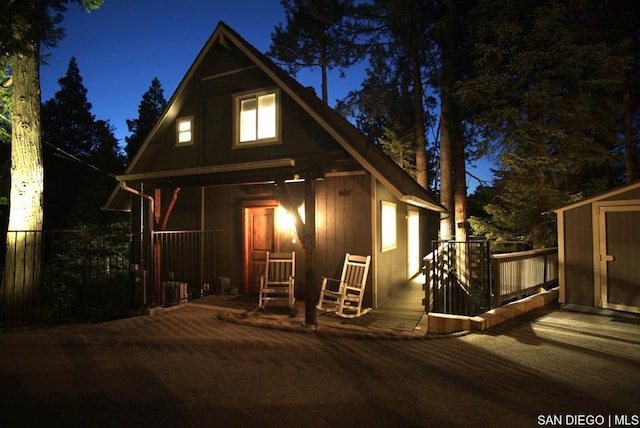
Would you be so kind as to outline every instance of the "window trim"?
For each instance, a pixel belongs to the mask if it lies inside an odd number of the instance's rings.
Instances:
[[[268,145],[281,144],[281,93],[279,88],[275,87],[233,94],[233,148],[246,148],[263,146]],[[267,138],[252,140],[244,142],[240,142],[240,109],[242,101],[250,99],[255,99],[257,103],[259,97],[265,95],[270,95],[275,94],[275,136]]]
[[[195,123],[194,116],[190,115],[191,116],[185,116],[177,118],[175,123],[176,135],[176,147],[190,146],[195,144],[195,131],[194,127]],[[181,142],[180,139],[180,135],[182,131],[180,131],[180,123],[189,121],[190,125],[191,138],[187,141]]]

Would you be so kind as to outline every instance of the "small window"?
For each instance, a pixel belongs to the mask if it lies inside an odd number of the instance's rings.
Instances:
[[[279,92],[276,90],[240,95],[235,98],[236,117],[235,128],[235,146],[241,147],[267,143],[279,142]]]
[[[397,228],[396,219],[396,204],[391,202],[381,201],[381,250],[382,252],[395,249],[397,245],[396,226]]]
[[[185,117],[177,119],[176,128],[177,141],[176,145],[180,146],[185,145],[190,145],[194,143],[193,136],[193,116]]]

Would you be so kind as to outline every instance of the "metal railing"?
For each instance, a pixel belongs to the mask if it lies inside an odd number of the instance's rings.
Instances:
[[[496,307],[510,300],[531,294],[555,284],[558,280],[558,255],[557,248],[548,248],[544,249],[534,250],[491,255],[491,268],[493,301],[492,305]]]
[[[90,232],[86,229],[72,230],[24,231],[10,231],[6,233],[0,256],[2,279],[0,286],[0,325],[5,326],[32,323],[52,323],[71,322],[96,316],[113,318],[131,309],[132,299],[129,283],[129,258],[130,234],[124,231]]]
[[[472,241],[464,242],[444,241],[434,243],[432,252],[424,258],[425,287],[425,311],[462,315],[475,315],[499,306],[511,300],[536,293],[557,283],[558,277],[558,262],[557,249],[553,248],[489,255],[489,241]]]
[[[450,314],[469,315],[475,315],[489,309],[490,301],[490,290],[488,256],[488,241],[468,241],[464,242],[448,241],[434,241],[433,246],[433,251],[424,258],[424,272],[426,277],[425,292],[425,311],[430,312],[438,312]]]
[[[205,231],[154,231],[152,239],[153,243],[153,303],[163,305],[172,305],[209,294],[217,286],[221,252],[221,246],[222,230],[207,230]]]

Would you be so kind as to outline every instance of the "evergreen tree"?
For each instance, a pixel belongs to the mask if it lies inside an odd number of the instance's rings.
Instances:
[[[391,122],[398,133],[400,125],[405,129],[399,133],[412,133],[416,179],[424,188],[430,188],[428,172],[432,164],[426,149],[427,144],[426,131],[428,125],[433,125],[433,116],[428,113],[434,99],[425,95],[426,78],[434,60],[432,38],[433,34],[432,3],[415,0],[375,0],[370,3],[361,3],[354,13],[358,23],[354,28],[366,49],[369,62],[367,76],[360,90],[351,92],[347,100],[337,105],[340,110],[355,115],[356,121],[363,131],[375,142],[387,138],[384,134]]]
[[[92,106],[87,99],[87,90],[83,83],[75,57],[71,57],[66,74],[62,78],[58,79],[59,89],[50,100],[46,101],[42,107],[42,120],[43,136],[45,141],[83,160],[88,160],[95,149],[94,141],[92,137],[95,118],[91,111]]]
[[[327,71],[337,67],[342,72],[358,59],[357,48],[353,38],[348,19],[353,9],[353,0],[280,0],[286,15],[286,26],[278,24],[271,36],[272,42],[268,54],[272,57],[285,64],[289,72],[295,75],[300,68],[319,67],[322,75],[322,100],[328,104]]]
[[[62,14],[70,0],[49,0],[45,1],[25,0],[0,0],[0,29],[0,63],[12,65],[13,78],[12,111],[11,176],[9,230],[19,231],[24,230],[41,231],[43,222],[43,208],[42,204],[44,183],[43,178],[42,152],[40,118],[40,84],[39,79],[40,47],[54,47],[63,35],[63,31],[59,26],[62,20]],[[7,234],[4,277],[0,292],[3,297],[0,306],[3,311],[20,311],[24,302],[30,300],[37,302],[37,287],[40,276],[40,249],[41,243],[36,234],[27,234],[17,243],[15,236]],[[86,11],[98,8],[104,0],[75,0]]]
[[[138,118],[126,121],[128,129],[131,135],[124,138],[127,144],[125,148],[128,163],[131,162],[146,138],[159,119],[167,103],[164,97],[164,92],[157,77],[154,77],[148,90],[143,94],[142,99],[138,107]]]
[[[474,14],[474,56],[477,76],[458,85],[458,94],[472,113],[474,121],[485,138],[486,147],[499,154],[499,170],[496,184],[501,190],[496,203],[486,207],[493,216],[484,225],[504,234],[516,233],[528,237],[537,247],[552,244],[555,229],[552,216],[542,214],[571,201],[577,195],[586,195],[609,187],[619,182],[623,172],[619,153],[622,110],[622,89],[634,59],[619,38],[612,39],[607,28],[616,26],[615,16],[608,12],[607,5],[597,1],[570,3],[553,0],[513,2],[506,0],[498,2],[481,0]]]
[[[45,148],[45,222],[48,228],[76,227],[82,225],[103,223],[109,218],[100,211],[101,202],[106,199],[114,181],[107,173],[115,174],[122,170],[124,163],[110,124],[102,120],[96,120],[91,111],[91,104],[87,99],[87,92],[75,58],[71,58],[66,74],[58,80],[60,88],[51,99],[44,103],[42,109],[42,122],[43,136],[47,144]]]

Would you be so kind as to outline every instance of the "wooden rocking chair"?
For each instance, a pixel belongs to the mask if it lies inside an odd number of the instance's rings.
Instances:
[[[287,300],[289,308],[293,309],[295,301],[294,292],[295,262],[295,252],[287,253],[274,253],[266,252],[266,258],[265,273],[260,277],[259,306],[265,309],[267,302],[274,300]]]
[[[347,253],[345,257],[342,273],[340,280],[323,277],[322,284],[317,309],[329,312],[334,312],[339,316],[345,318],[354,318],[366,314],[372,308],[362,309],[362,304],[371,258],[371,256],[366,256],[352,255]]]

